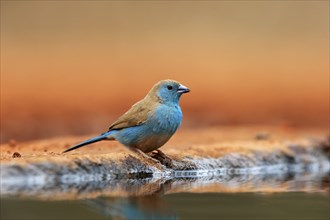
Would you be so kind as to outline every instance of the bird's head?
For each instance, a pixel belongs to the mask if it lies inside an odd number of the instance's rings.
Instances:
[[[155,84],[151,90],[150,89],[149,95],[156,96],[159,100],[160,102],[165,103],[172,103],[170,102],[178,103],[180,98],[183,93],[186,93],[190,91],[187,87],[174,80],[162,80]]]

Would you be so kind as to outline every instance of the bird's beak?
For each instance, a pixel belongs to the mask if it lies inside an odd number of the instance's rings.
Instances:
[[[177,91],[178,94],[182,94],[185,93],[190,92],[190,89],[185,86],[181,84],[180,85]]]

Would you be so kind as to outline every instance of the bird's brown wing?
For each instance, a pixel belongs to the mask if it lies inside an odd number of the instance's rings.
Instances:
[[[109,131],[114,130],[121,129],[129,127],[131,127],[143,124],[148,118],[155,104],[147,101],[143,99],[135,104],[124,114],[120,117],[109,127]]]

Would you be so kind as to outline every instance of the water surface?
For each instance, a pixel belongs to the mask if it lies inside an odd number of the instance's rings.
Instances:
[[[2,192],[1,205],[1,219],[142,219],[249,219],[254,220],[258,219],[287,220],[324,220],[329,219],[329,173],[314,174],[309,173],[273,175],[242,175],[193,178],[157,179],[151,178],[103,181],[99,182],[88,182],[76,184],[63,184],[41,187],[37,185],[22,187],[13,187]]]

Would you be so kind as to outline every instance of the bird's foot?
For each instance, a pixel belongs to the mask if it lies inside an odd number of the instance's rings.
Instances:
[[[154,151],[149,154],[151,157],[159,161],[159,162],[167,167],[172,168],[173,166],[173,164],[172,159],[165,154],[162,151],[158,150],[157,149],[155,153]]]

